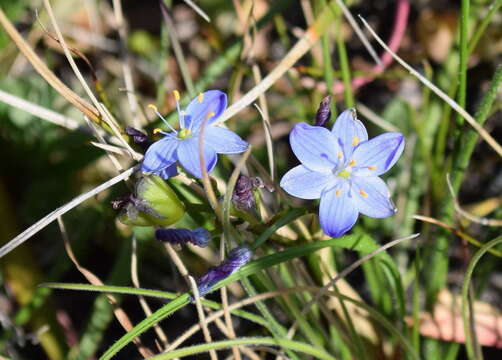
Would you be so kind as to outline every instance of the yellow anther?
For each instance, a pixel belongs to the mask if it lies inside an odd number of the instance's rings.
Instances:
[[[359,138],[356,136],[355,135],[352,141],[352,145],[354,146],[357,146],[359,143]]]
[[[374,166],[368,166],[368,169],[371,170],[375,170],[378,168]]]
[[[155,128],[153,131],[153,133],[154,135],[158,133],[162,132],[162,129],[158,128]]]
[[[216,115],[214,112],[209,112],[208,114],[208,118],[210,118]]]
[[[203,102],[204,97],[203,93],[199,93],[198,98],[198,102],[201,103]]]
[[[335,193],[335,195],[339,197],[340,196],[341,196],[342,191],[340,190],[336,190]]]
[[[360,190],[360,195],[363,197],[368,197],[368,195],[364,190]]]
[[[148,104],[148,108],[152,109],[153,111],[158,112],[158,108],[153,104]]]
[[[178,90],[174,90],[172,91],[176,101],[180,101],[180,94]]]
[[[340,159],[344,158],[343,157],[343,153],[342,152],[338,152],[337,157]]]
[[[348,166],[352,167],[356,165],[356,161],[355,160],[351,160],[349,164],[348,165]]]

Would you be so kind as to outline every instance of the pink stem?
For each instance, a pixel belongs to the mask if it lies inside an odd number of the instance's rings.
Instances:
[[[393,31],[389,43],[389,48],[396,53],[399,48],[407,27],[410,4],[408,0],[397,0],[396,11]],[[381,58],[382,65],[376,65],[372,68],[372,72],[375,76],[381,73],[392,63],[392,57],[389,52],[384,51]],[[353,79],[352,83],[352,87],[354,90],[374,80],[374,76],[369,76],[365,77],[358,77]],[[345,85],[341,82],[335,82],[333,89],[333,93],[336,94],[342,93]]]

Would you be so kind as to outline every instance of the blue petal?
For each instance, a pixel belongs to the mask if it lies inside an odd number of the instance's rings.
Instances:
[[[237,134],[230,130],[224,128],[213,126],[208,126],[205,130],[205,143],[213,149],[216,153],[227,154],[235,154],[243,152],[248,148],[249,144],[245,141],[240,138]]]
[[[165,168],[159,172],[158,173],[158,174],[161,178],[165,180],[167,179],[175,176],[178,175],[177,166],[176,162],[175,164],[174,162],[173,164]]]
[[[176,150],[180,142],[175,138],[169,135],[154,143],[149,147],[144,157],[141,170],[144,172],[156,172],[160,171],[176,162]]]
[[[358,146],[355,151],[352,158],[356,163],[353,169],[353,174],[357,176],[377,176],[386,172],[395,164],[401,155],[404,149],[404,138],[401,133],[393,132],[389,132],[378,136]]]
[[[358,211],[364,215],[376,218],[383,218],[395,215],[396,210],[391,200],[389,191],[384,181],[380,178],[375,176],[369,177],[362,177],[352,176],[352,194],[358,209]]]
[[[336,186],[324,192],[321,196],[319,215],[320,224],[324,232],[330,236],[334,237],[338,237],[342,235],[352,228],[358,217],[358,211],[357,206],[351,194],[349,181],[340,181]]]
[[[177,151],[177,156],[179,161],[184,168],[195,177],[202,178],[202,172],[200,167],[199,144],[199,137],[194,137],[194,138],[182,140],[179,145]],[[204,145],[204,155],[205,165],[208,173],[213,169],[217,161],[217,157],[216,153],[213,149],[208,146]]]
[[[280,185],[287,193],[296,197],[304,199],[316,199],[321,197],[322,191],[331,185],[331,186],[335,184],[337,180],[332,173],[323,173],[311,171],[303,165],[299,165],[287,172],[281,180]]]
[[[313,171],[325,172],[329,172],[337,166],[339,161],[338,157],[340,150],[335,138],[330,131],[325,128],[316,126],[312,126],[305,123],[298,123],[293,129],[290,134],[290,143],[294,153],[304,166]]]
[[[358,144],[368,140],[367,132],[361,121],[356,118],[356,113],[354,109],[348,109],[341,113],[338,117],[331,131],[337,138],[339,144],[343,151],[346,160],[350,159],[354,150]]]
[[[227,106],[227,98],[226,94],[218,90],[210,90],[202,93],[202,102],[199,102],[199,97],[194,98],[187,107],[185,111],[185,128],[191,128],[194,132],[199,129],[202,123],[211,112],[215,114],[207,120],[207,125],[209,125],[215,121],[223,112]]]

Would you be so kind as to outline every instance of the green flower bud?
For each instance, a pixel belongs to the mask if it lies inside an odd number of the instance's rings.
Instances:
[[[123,223],[128,225],[143,226],[160,226],[165,227],[174,224],[182,218],[185,212],[185,206],[179,199],[176,194],[167,183],[158,176],[154,175],[143,175],[136,184],[135,190],[135,194],[130,196],[126,201],[120,204],[121,212],[118,219]]]

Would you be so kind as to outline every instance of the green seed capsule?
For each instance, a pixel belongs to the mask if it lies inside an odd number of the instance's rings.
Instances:
[[[119,216],[119,220],[123,223],[128,225],[143,226],[167,226],[175,223],[181,219],[185,212],[184,204],[180,201],[176,194],[166,182],[159,177],[154,175],[143,175],[136,184],[135,190],[135,194],[124,208]]]

